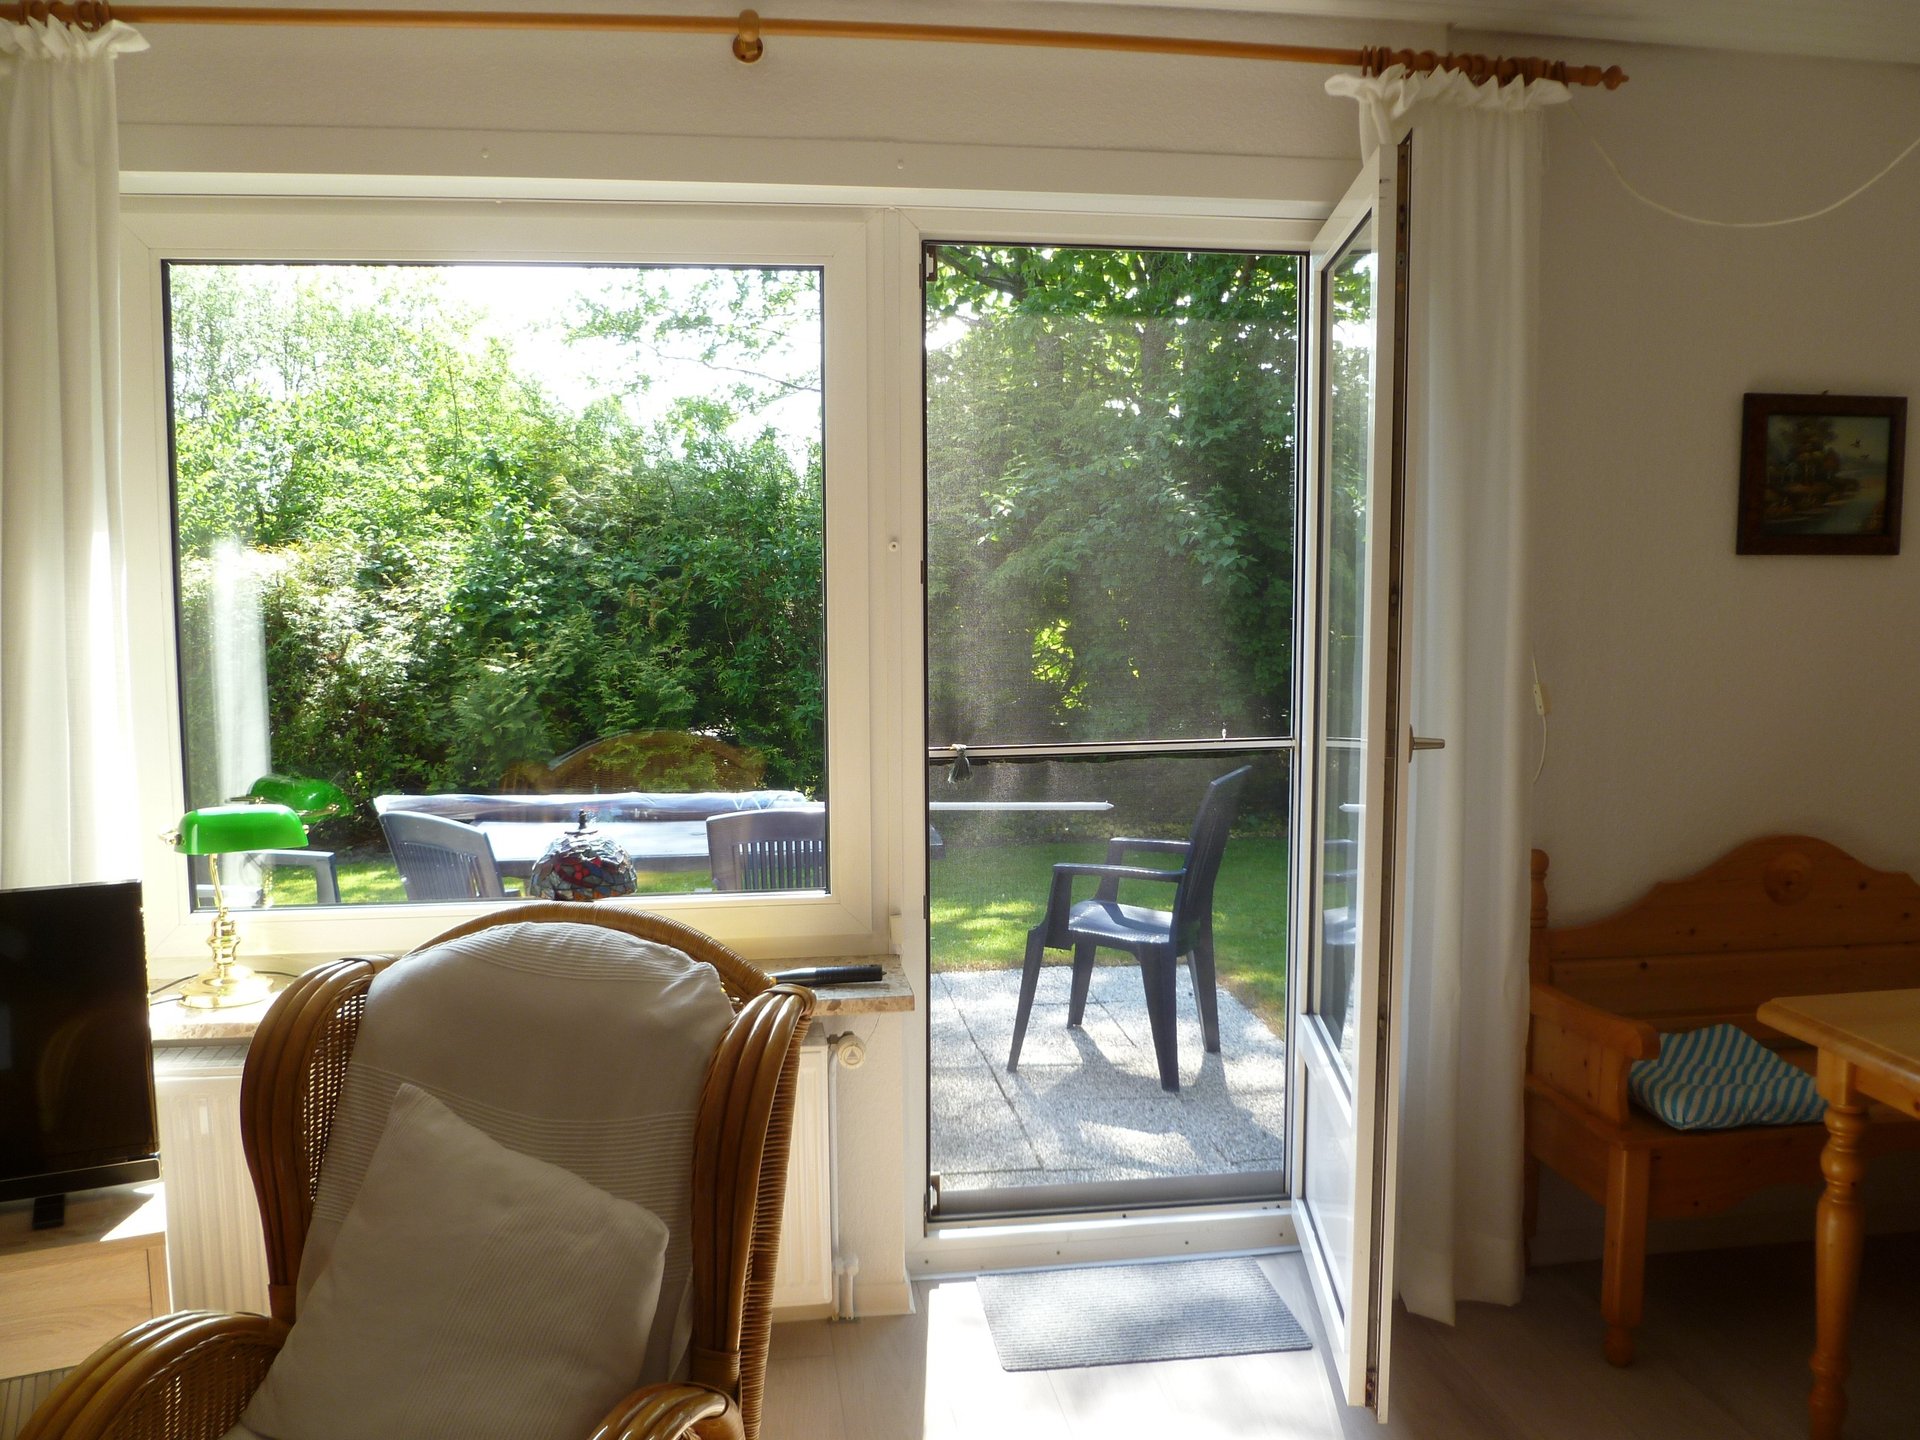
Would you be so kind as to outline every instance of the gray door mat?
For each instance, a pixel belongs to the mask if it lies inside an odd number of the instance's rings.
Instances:
[[[1005,1371],[1027,1371],[1307,1349],[1312,1341],[1252,1258],[1229,1258],[980,1275],[976,1283],[1001,1365]]]

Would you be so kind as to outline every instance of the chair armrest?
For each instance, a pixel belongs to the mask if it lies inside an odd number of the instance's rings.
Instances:
[[[1119,882],[1128,879],[1169,882],[1178,882],[1186,873],[1185,866],[1171,869],[1077,862],[1062,862],[1054,864],[1045,918],[1046,944],[1054,949],[1066,947],[1065,929],[1072,898],[1072,881],[1079,876],[1096,876],[1102,879],[1097,898],[1110,902],[1117,901]]]
[[[1191,850],[1190,842],[1182,840],[1155,839],[1135,837],[1114,837],[1108,841],[1106,863],[1111,866],[1121,865],[1129,851],[1185,855]],[[1120,878],[1109,878],[1103,881],[1097,893],[1097,899],[1109,902],[1118,902]]]
[[[732,1397],[740,1412],[736,1429],[698,1430],[699,1435],[739,1435],[758,1426],[758,1404],[763,1384],[801,1044],[816,1002],[811,990],[780,982],[746,1000],[712,1060],[698,1110],[693,1161],[692,1269],[692,1337],[687,1361],[692,1385]]]
[[[1617,1015],[1586,1003],[1549,984],[1534,982],[1530,988],[1530,1012],[1536,1020],[1543,1020],[1587,1038],[1602,1046],[1619,1051],[1632,1059],[1649,1059],[1657,1057],[1660,1051],[1660,1035],[1645,1022]]]
[[[18,1440],[97,1440],[108,1435],[165,1433],[173,1440],[217,1440],[236,1425],[290,1329],[286,1324],[260,1315],[181,1311],[144,1322],[101,1347],[65,1377],[28,1421]]]
[[[621,1400],[593,1432],[589,1440],[680,1440],[684,1437],[695,1437],[699,1440],[743,1440],[742,1414],[727,1395],[704,1386],[683,1382],[669,1382],[640,1388]]]
[[[1531,1028],[1528,1061],[1529,1079],[1556,1091],[1615,1124],[1626,1120],[1629,1107],[1628,1075],[1633,1061],[1655,1058],[1660,1052],[1660,1036],[1646,1023],[1611,1014],[1545,983],[1535,982],[1530,987]]]

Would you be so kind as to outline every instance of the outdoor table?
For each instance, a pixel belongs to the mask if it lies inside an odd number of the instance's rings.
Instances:
[[[660,872],[707,871],[709,864],[706,821],[596,822],[592,829],[622,845],[637,870]],[[476,827],[488,837],[500,875],[528,879],[534,864],[556,838],[575,829],[572,823],[557,821],[482,821]]]
[[[620,844],[638,872],[702,872],[710,869],[706,821],[594,822],[593,830]],[[498,872],[504,877],[528,879],[533,866],[553,840],[576,829],[573,823],[557,821],[480,821],[476,827],[489,839]],[[944,843],[937,830],[929,826],[929,842],[936,859],[944,852]]]

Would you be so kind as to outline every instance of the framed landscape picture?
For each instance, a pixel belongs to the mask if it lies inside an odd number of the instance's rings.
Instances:
[[[1899,550],[1906,398],[1888,397],[1748,393],[1744,398],[1737,554],[1894,555]]]

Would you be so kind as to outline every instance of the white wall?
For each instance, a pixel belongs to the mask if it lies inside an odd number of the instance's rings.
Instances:
[[[1683,224],[1647,209],[1621,189],[1586,137],[1596,135],[1640,189],[1684,211],[1725,218],[1773,218],[1819,208],[1875,172],[1920,132],[1920,86],[1915,68],[1608,45],[1589,48],[1633,77],[1620,92],[1581,91],[1551,118],[1543,222],[1539,458],[1532,504],[1535,653],[1552,700],[1550,756],[1535,795],[1535,843],[1550,852],[1552,918],[1561,923],[1597,918],[1759,834],[1800,831],[1828,838],[1873,865],[1920,873],[1920,664],[1920,522],[1908,519],[1904,554],[1892,558],[1744,557],[1733,554],[1742,393],[1753,390],[1915,395],[1920,388],[1920,155],[1836,215],[1783,229],[1736,231]],[[1796,1238],[1810,1234],[1814,1191],[1772,1191],[1727,1218],[1656,1226],[1655,1248]],[[1599,1253],[1599,1209],[1548,1177],[1537,1259]],[[1876,1165],[1873,1192],[1885,1225],[1920,1220],[1920,1170],[1902,1157]],[[1539,48],[1514,37],[1461,36],[1463,49]]]
[[[1628,197],[1587,140],[1590,129],[1640,189],[1683,210],[1725,218],[1768,218],[1808,211],[1843,195],[1920,134],[1920,78],[1915,68],[1615,47],[1632,81],[1618,93],[1582,92],[1552,119],[1544,213],[1540,460],[1533,499],[1535,638],[1539,668],[1553,699],[1551,754],[1536,793],[1536,843],[1550,853],[1555,921],[1590,919],[1628,902],[1656,880],[1688,874],[1738,842],[1774,831],[1805,831],[1833,840],[1872,865],[1920,872],[1920,666],[1920,529],[1909,523],[1905,554],[1887,559],[1734,555],[1741,394],[1753,390],[1913,395],[1920,386],[1920,158],[1829,218],[1780,229],[1738,231],[1681,224]]]
[[[725,36],[149,26],[151,52],[121,62],[122,166],[132,172],[468,177],[548,177],[766,187],[802,184],[919,190],[1179,197],[1201,208],[1335,198],[1351,173],[1356,142],[1352,114],[1322,95],[1325,68],[1028,49],[771,39],[759,64],[734,61]],[[1178,33],[1323,44],[1438,43],[1435,27],[1360,27],[1185,13],[1164,21]],[[1123,30],[1152,28],[1153,15],[1075,7],[927,5],[911,19]],[[900,16],[897,6],[857,8],[822,0],[808,14]]]

